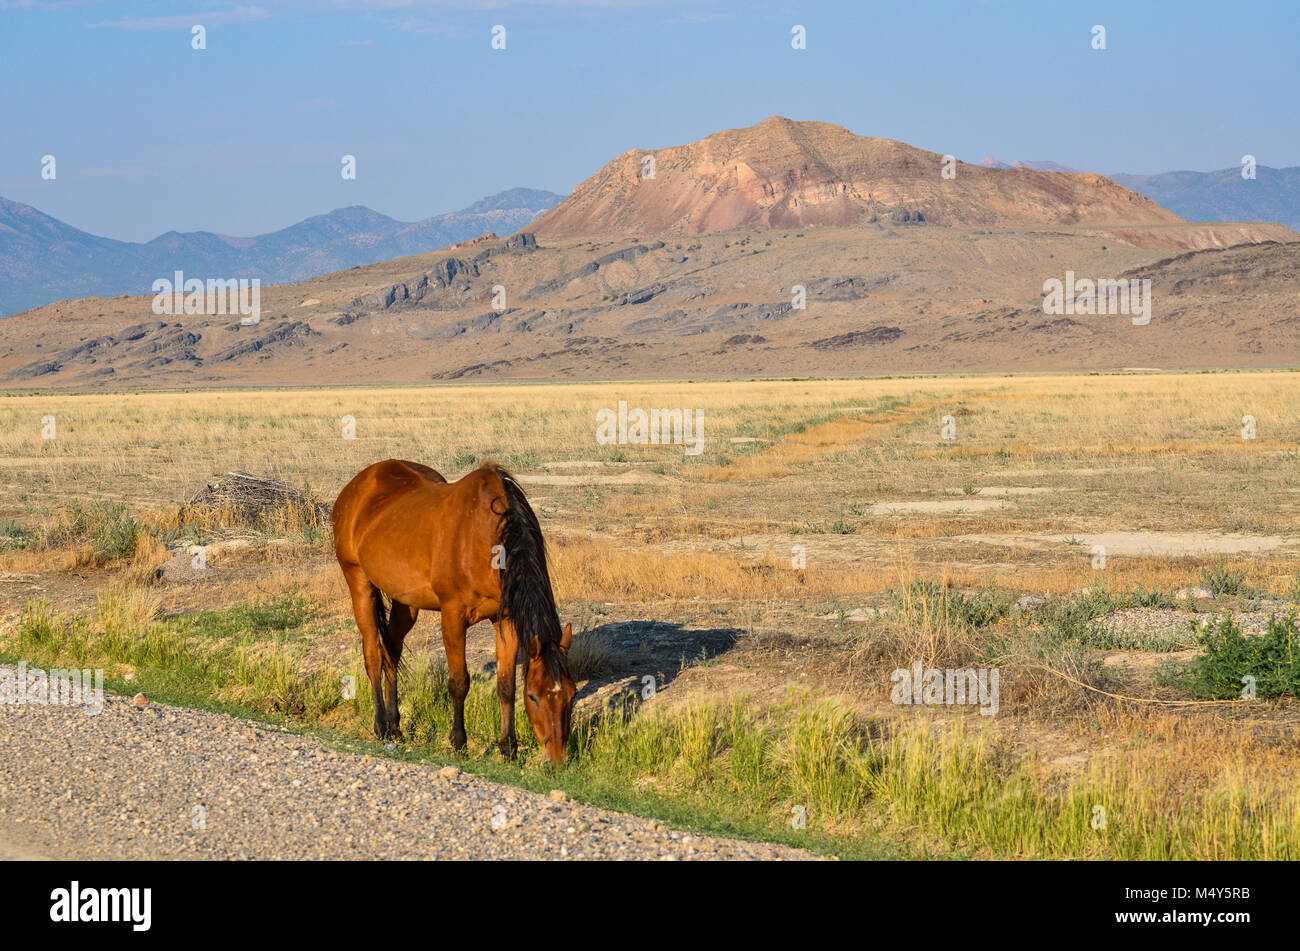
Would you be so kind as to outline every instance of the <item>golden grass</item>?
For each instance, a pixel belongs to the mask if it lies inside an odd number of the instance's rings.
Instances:
[[[273,704],[302,692],[291,682],[300,664],[355,665],[349,603],[331,554],[328,527],[289,509],[252,528],[219,511],[180,513],[180,505],[213,476],[237,469],[284,480],[329,500],[363,466],[388,456],[422,461],[454,480],[487,458],[519,473],[550,541],[553,579],[564,615],[583,602],[691,623],[728,611],[757,631],[817,629],[809,613],[873,604],[919,577],[952,589],[1063,594],[1085,587],[1174,590],[1195,583],[1212,554],[1111,556],[1104,571],[1092,570],[1087,545],[1015,541],[1016,536],[1082,536],[1107,531],[1300,537],[1300,374],[1277,372],[684,383],[641,383],[14,396],[0,398],[0,519],[14,519],[39,540],[54,539],[68,505],[123,501],[142,525],[130,553],[106,558],[92,528],[67,541],[0,552],[0,572],[53,574],[76,569],[103,591],[93,635],[110,639],[123,629],[159,630],[158,611],[253,604],[290,591],[310,602],[330,633],[328,646],[283,654],[259,680],[253,647],[233,663],[238,688]],[[1275,829],[1239,823],[1237,802],[1276,802],[1276,822],[1296,815],[1295,799],[1280,795],[1295,759],[1261,731],[1194,713],[1176,716],[1101,705],[1067,728],[1090,744],[1087,766],[1058,804],[1072,823],[1089,795],[1109,795],[1112,816],[1136,809],[1155,822],[1178,816],[1178,803],[1198,803],[1173,840],[1150,829],[1124,828],[1122,843],[1098,841],[1089,826],[1046,832],[1009,806],[1001,830],[960,819],[961,783],[921,783],[936,757],[971,763],[972,745],[888,749],[891,777],[922,785],[912,794],[879,778],[871,791],[893,803],[892,822],[918,823],[987,854],[1293,855],[1295,843]],[[860,656],[873,670],[902,656],[957,662],[986,646],[904,593],[900,617],[871,626],[877,640]],[[625,399],[633,407],[684,407],[704,412],[706,451],[691,457],[675,446],[597,445],[595,413]],[[159,594],[153,574],[189,532],[211,537],[293,535],[294,544],[212,557],[221,580]],[[749,756],[745,731],[725,696],[714,709],[672,726],[671,774],[689,785],[719,770],[707,760],[720,732],[735,736],[727,760]],[[1222,562],[1274,596],[1300,591],[1300,550],[1286,548],[1228,553]],[[1015,781],[1035,805],[1047,801],[1055,779],[996,759],[1010,753],[991,746],[979,767],[992,803],[997,782]],[[1000,487],[1044,488],[1041,494],[1010,495],[996,511],[879,514],[876,502],[984,499]],[[1006,707],[1067,716],[1043,701],[1049,681],[1007,678]],[[586,673],[602,670],[615,647],[597,631],[578,633],[573,656]],[[813,769],[789,780],[818,802],[856,794],[851,783],[829,781]],[[798,712],[771,768],[803,771],[819,760],[800,749]],[[847,734],[839,711],[825,721],[827,750],[838,756]],[[977,545],[961,539],[968,534],[1009,534],[1009,546]],[[59,438],[42,442],[40,420],[54,414]],[[342,439],[340,419],[356,417],[356,439]],[[1256,419],[1257,439],[1240,438],[1244,415]],[[940,438],[945,415],[956,420],[957,439]],[[146,645],[124,640],[118,654],[144,653]],[[177,647],[163,639],[155,650],[166,660]],[[610,473],[633,473],[640,481],[608,482]]]

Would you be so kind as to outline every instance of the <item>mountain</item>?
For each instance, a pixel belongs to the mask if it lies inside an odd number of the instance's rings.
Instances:
[[[57,299],[80,297],[97,293],[117,293],[128,288],[139,293],[149,287],[140,268],[138,245],[97,237],[78,230],[25,205],[0,198],[0,315]]]
[[[1079,170],[1051,161],[1031,161],[1017,160],[1010,163],[1003,162],[991,156],[986,156],[979,164],[983,167],[1001,169],[1023,168],[1040,171],[1062,173],[1077,174]]]
[[[1300,228],[1300,167],[1272,168],[1260,165],[1256,167],[1256,179],[1243,179],[1240,167],[1208,172],[1180,171],[1149,175],[1111,175],[1114,181],[1144,195],[1190,220],[1203,221],[1266,221],[1284,224],[1294,229]]]
[[[0,314],[16,312],[58,299],[145,293],[157,278],[170,277],[177,269],[198,278],[258,278],[266,285],[303,280],[324,273],[436,249],[488,232],[510,233],[526,225],[562,198],[550,192],[518,188],[485,198],[462,210],[409,223],[398,221],[358,205],[313,217],[276,232],[249,238],[230,237],[207,232],[168,232],[146,243],[121,242],[88,234],[23,204],[0,198]]]
[[[700,234],[743,228],[764,230],[849,225],[882,221],[958,226],[1169,224],[1183,220],[1149,200],[1098,175],[1049,173],[1025,169],[1010,171],[957,162],[955,178],[942,178],[943,156],[891,140],[858,136],[839,126],[772,117],[753,127],[720,132],[688,145],[655,150],[631,150],[608,163],[530,227],[541,240],[597,235]],[[642,174],[652,157],[654,177]]]

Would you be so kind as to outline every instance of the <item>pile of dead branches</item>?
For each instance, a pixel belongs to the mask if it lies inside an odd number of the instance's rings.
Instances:
[[[331,505],[317,499],[309,493],[284,482],[235,471],[213,479],[184,505],[179,515],[182,521],[219,513],[223,522],[251,526],[279,525],[287,521],[298,521],[321,526],[330,525]]]

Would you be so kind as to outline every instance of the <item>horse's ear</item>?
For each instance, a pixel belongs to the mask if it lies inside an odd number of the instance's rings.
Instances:
[[[563,630],[561,639],[559,645],[561,651],[567,654],[572,643],[573,635],[571,624],[566,624]]]
[[[542,647],[540,640],[537,636],[533,636],[529,641],[528,646],[529,656],[534,659],[538,658],[540,655]]]

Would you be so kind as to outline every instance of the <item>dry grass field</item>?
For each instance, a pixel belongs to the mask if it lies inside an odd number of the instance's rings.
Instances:
[[[388,456],[426,462],[453,480],[489,458],[519,474],[547,532],[562,619],[575,623],[582,723],[565,781],[574,794],[711,830],[794,842],[841,855],[1300,858],[1296,682],[1290,615],[1300,598],[1300,375],[1289,372],[1207,372],[696,383],[607,383],[6,396],[0,407],[0,656],[53,666],[103,666],[114,688],[259,715],[367,744],[368,690],[340,701],[335,684],[361,670],[347,593],[332,558],[329,529],[304,508],[284,508],[253,520],[181,507],[213,477],[236,470],[285,481],[327,503],[359,468]],[[449,759],[437,619],[420,619],[403,699],[407,738],[394,755]],[[926,668],[999,670],[997,715],[970,706],[891,703],[892,672],[919,662]],[[704,446],[599,444],[596,414],[628,407],[691,409],[703,418]],[[501,766],[493,757],[495,698],[486,676],[471,695],[469,768],[528,785],[540,766]],[[492,661],[491,628],[471,631],[471,670]],[[1258,697],[1240,699],[1241,674],[1257,676]],[[203,546],[206,568],[191,567],[194,547]]]

